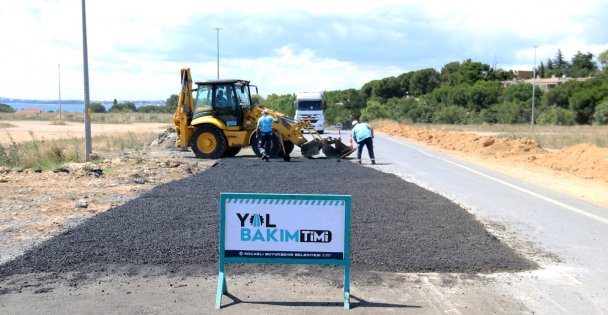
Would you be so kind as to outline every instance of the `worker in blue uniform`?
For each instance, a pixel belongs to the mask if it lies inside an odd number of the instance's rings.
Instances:
[[[356,120],[352,121],[352,137],[358,145],[357,152],[357,160],[361,165],[362,154],[363,148],[367,146],[368,153],[372,164],[376,164],[374,155],[373,146],[373,128],[369,124],[365,123],[361,123]]]
[[[272,124],[276,119],[268,114],[269,112],[266,108],[263,112],[263,116],[258,119],[257,126],[257,134],[259,141],[259,147],[262,154],[262,160],[269,161],[271,145],[273,136]]]

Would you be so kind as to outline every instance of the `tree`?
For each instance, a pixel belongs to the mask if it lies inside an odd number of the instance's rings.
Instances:
[[[502,90],[500,88],[496,83],[480,81],[467,89],[467,104],[469,110],[477,112],[481,110],[497,103]]]
[[[554,60],[554,64],[555,68],[558,68],[565,69],[568,65],[563,56],[561,49],[558,49],[556,56]]]
[[[606,50],[598,55],[598,60],[602,66],[602,70],[606,73],[608,73],[608,50]]]
[[[137,109],[134,103],[130,102],[125,102],[127,103],[121,103],[114,105],[113,104],[109,111],[110,112],[137,112]]]
[[[169,98],[165,101],[165,106],[171,109],[171,111],[174,111],[176,109],[178,102],[178,95],[174,94],[171,94]]]
[[[269,95],[264,104],[264,106],[277,111],[285,114],[291,117],[295,116],[295,102],[296,98],[295,94],[288,94],[280,96],[276,94]]]
[[[589,52],[586,54],[582,54],[579,50],[572,59],[572,63],[568,71],[568,76],[573,77],[585,77],[590,76],[593,72],[597,71],[597,66],[593,60],[594,55]]]
[[[537,77],[544,78],[546,77],[546,69],[544,65],[543,61],[541,61],[539,66],[537,68],[536,73]]]
[[[576,92],[569,98],[569,106],[576,114],[576,119],[577,123],[582,124],[591,124],[594,112],[596,106],[601,100],[605,96],[605,92],[603,92],[598,89],[590,88],[586,88],[588,89],[583,89]]]
[[[5,113],[15,113],[15,110],[10,106],[9,105],[0,103],[0,112]]]
[[[253,104],[263,105],[265,101],[263,97],[262,96],[257,94],[253,94],[252,96],[251,94],[251,100]]]
[[[596,106],[595,111],[593,118],[594,118],[594,123],[602,125],[604,125],[608,124],[608,98],[604,98],[604,99],[601,103]]]
[[[97,102],[92,102],[89,107],[92,111],[94,113],[105,113],[106,111],[106,109],[101,103]]]
[[[447,64],[442,67],[440,74],[440,82],[443,84],[447,85],[454,86],[460,83],[460,80],[458,76],[458,71],[460,67],[460,63],[456,61]]]
[[[435,69],[430,68],[419,70],[414,72],[410,78],[409,89],[412,96],[420,96],[429,93],[439,86],[439,75]]]
[[[381,98],[386,99],[393,97],[398,97],[402,96],[400,86],[400,82],[398,78],[393,77],[389,77],[381,80],[376,84],[372,90],[372,96],[376,96]]]
[[[410,94],[411,94],[410,89],[410,84],[411,78],[414,72],[409,72],[399,75],[397,78],[399,82],[400,90],[402,96],[406,96]]]
[[[360,119],[366,121],[378,119],[388,118],[388,111],[385,105],[380,103],[378,100],[369,100],[367,106],[362,110]]]
[[[500,102],[527,102],[531,100],[532,96],[532,91],[533,87],[532,84],[526,83],[519,83],[517,84],[512,84],[507,87],[503,92],[500,98]]]
[[[367,98],[373,97],[372,96],[372,94],[375,87],[379,84],[380,80],[373,80],[367,83],[362,86],[361,90]]]

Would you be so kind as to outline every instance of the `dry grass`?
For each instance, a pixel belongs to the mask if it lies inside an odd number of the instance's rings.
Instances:
[[[532,128],[528,125],[444,125],[422,124],[416,124],[415,127],[423,129],[434,129],[491,135],[504,138],[514,139],[525,138],[534,140],[544,148],[559,149],[570,146],[583,143],[593,144],[599,147],[608,147],[608,126],[591,126],[587,125],[571,126],[537,125]]]
[[[6,123],[0,122],[0,128],[4,128],[15,127],[15,126],[9,123]]]
[[[53,140],[39,140],[32,135],[32,141],[21,143],[12,142],[6,146],[0,145],[0,166],[11,167],[50,169],[58,167],[69,162],[84,162],[84,140],[80,138]],[[93,137],[91,141],[94,152],[121,152],[127,150],[134,150],[139,149],[148,144],[157,136],[156,133],[130,133],[124,134],[99,136]]]
[[[173,114],[169,113],[93,113],[90,117],[92,123],[122,124],[139,123],[171,123],[172,121]],[[60,123],[59,113],[50,113],[35,114],[1,113],[0,114],[0,121],[23,120],[52,121],[56,122],[59,124],[65,122],[81,122],[85,119],[83,113],[67,112],[62,113],[61,121]]]

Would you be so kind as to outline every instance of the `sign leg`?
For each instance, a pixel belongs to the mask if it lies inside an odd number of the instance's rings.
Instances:
[[[350,280],[350,269],[349,262],[346,262],[344,272],[344,309],[350,309]]]
[[[219,309],[221,308],[221,304],[222,296],[228,292],[227,289],[227,284],[224,272],[220,270],[218,277],[218,285],[216,295],[216,304],[215,309]]]

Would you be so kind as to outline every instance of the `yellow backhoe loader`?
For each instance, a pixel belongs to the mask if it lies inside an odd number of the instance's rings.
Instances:
[[[181,68],[181,89],[176,110],[174,116],[174,121],[177,133],[176,146],[183,149],[190,147],[197,157],[201,158],[212,159],[235,156],[242,148],[250,145],[257,156],[261,156],[256,131],[257,121],[263,114],[263,109],[252,103],[250,87],[254,87],[257,95],[257,87],[244,80],[216,80],[195,82],[196,88],[192,89],[192,78],[189,68]],[[287,161],[295,145],[300,147],[303,157],[311,158],[322,151],[328,158],[342,158],[351,154],[355,149],[345,145],[338,139],[330,138],[323,138],[311,128],[308,121],[297,122],[284,114],[270,110],[268,114],[278,119],[273,124],[274,134],[270,153],[271,157],[282,157]],[[304,129],[310,132],[312,140],[307,139],[301,134]],[[196,98],[192,95],[196,90]]]

